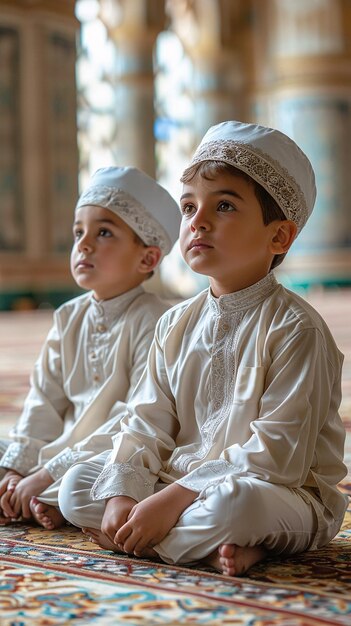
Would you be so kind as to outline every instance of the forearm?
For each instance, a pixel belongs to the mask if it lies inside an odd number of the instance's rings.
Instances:
[[[169,485],[162,490],[152,496],[153,498],[157,499],[159,504],[165,507],[166,511],[168,507],[172,509],[174,516],[177,515],[177,520],[187,507],[188,508],[198,496],[198,492],[189,489],[177,483],[174,483]]]

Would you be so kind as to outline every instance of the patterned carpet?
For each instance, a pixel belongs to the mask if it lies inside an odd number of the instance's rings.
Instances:
[[[321,624],[350,626],[351,620],[351,511],[349,522],[331,546],[315,553],[310,553],[284,561],[271,561],[251,569],[250,576],[241,579],[225,577],[193,569],[168,566],[121,557],[117,558],[110,553],[95,549],[75,529],[69,528],[51,533],[37,528],[15,526],[1,530],[0,565],[1,574],[0,613],[2,626],[20,626],[34,623],[48,626],[52,624],[128,624],[143,626],[189,624],[209,624],[213,626],[228,624],[244,626],[313,626]]]
[[[351,507],[338,536],[327,548],[287,559],[271,559],[252,568],[245,578],[229,578],[203,570],[170,566],[116,556],[89,543],[79,531],[71,527],[52,532],[33,526],[16,525],[0,529],[0,626],[92,624],[100,625],[165,626],[189,625],[284,626],[351,625]],[[28,385],[28,377],[41,343],[50,325],[49,312],[23,313],[0,313],[0,434],[4,435],[19,413]],[[348,327],[351,314],[351,292],[316,294],[309,299],[328,321],[340,348],[345,354],[342,413],[348,432],[346,460],[351,470],[351,334]],[[350,474],[341,487],[351,496],[351,478]]]

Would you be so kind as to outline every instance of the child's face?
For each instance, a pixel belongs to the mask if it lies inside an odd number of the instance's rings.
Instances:
[[[78,285],[86,290],[93,290],[96,299],[101,300],[113,298],[131,289],[141,283],[145,278],[145,274],[141,270],[141,265],[144,259],[146,248],[136,240],[134,232],[124,221],[111,211],[102,207],[86,205],[76,211],[73,229],[74,243],[71,254],[71,272]]]
[[[198,174],[188,183],[184,184],[181,200],[182,221],[180,231],[180,246],[183,257],[193,271],[208,275],[213,293],[218,296],[248,287],[264,277],[269,271],[274,254],[272,244],[277,222],[264,226],[261,208],[252,185],[242,177],[222,172],[213,180],[207,180]]]

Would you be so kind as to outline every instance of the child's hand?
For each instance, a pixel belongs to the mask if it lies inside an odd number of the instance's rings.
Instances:
[[[133,499],[126,496],[117,496],[107,500],[106,506],[101,525],[101,532],[107,536],[109,540],[116,544],[115,539],[116,533],[127,520],[130,512],[137,502]]]
[[[0,482],[0,498],[4,494],[9,490],[13,490],[18,482],[23,478],[23,475],[19,474],[17,471],[13,470],[8,470],[3,478]]]
[[[159,492],[147,498],[134,506],[130,512],[127,522],[117,531],[114,542],[118,545],[122,547],[124,551],[130,554],[133,553],[137,556],[142,556],[144,548],[152,548],[159,543],[169,532],[175,525],[181,513],[193,502],[197,495],[197,493],[184,488],[177,484],[173,484]]]
[[[30,519],[32,515],[29,504],[32,497],[39,495],[51,484],[55,481],[53,479],[45,468],[41,468],[40,470],[24,478],[18,482],[11,496],[9,501],[4,509],[4,513],[10,517],[15,518],[21,516],[25,519]]]
[[[14,470],[8,470],[3,478],[0,483],[0,525],[7,525],[12,521],[10,516],[5,512],[9,509],[7,507],[13,492],[18,482],[23,479],[23,476]]]

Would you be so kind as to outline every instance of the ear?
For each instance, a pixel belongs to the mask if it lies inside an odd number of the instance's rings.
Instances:
[[[161,257],[161,251],[159,247],[155,246],[148,246],[143,249],[143,254],[140,263],[139,268],[141,272],[146,274],[153,271],[159,262]]]
[[[279,221],[277,220],[271,223],[273,230],[273,235],[271,241],[270,247],[270,251],[275,255],[286,253],[288,251],[297,235],[297,227],[295,223],[291,220],[287,220]]]

